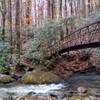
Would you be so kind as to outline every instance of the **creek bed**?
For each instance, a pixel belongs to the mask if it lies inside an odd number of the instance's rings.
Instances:
[[[24,96],[32,92],[33,93],[35,93],[35,95],[40,95],[44,96],[44,94],[50,95],[48,94],[53,94],[59,96],[56,98],[66,98],[66,95],[64,94],[68,94],[67,93],[70,89],[74,91],[77,91],[77,88],[82,86],[86,88],[87,89],[91,89],[93,92],[93,94],[97,93],[97,91],[99,96],[100,94],[100,75],[98,75],[94,73],[87,73],[85,74],[76,74],[71,77],[68,82],[64,83],[54,84],[44,84],[40,85],[34,84],[26,85],[22,85],[18,84],[13,86],[14,85],[8,86],[1,86],[0,89],[0,98],[5,98],[7,96],[15,96],[17,97]],[[62,99],[55,99],[58,100],[64,100]],[[5,100],[10,100],[8,99],[7,99]],[[37,100],[42,100],[40,99],[39,99]],[[89,92],[91,92],[90,90]],[[15,98],[14,100],[16,100]],[[98,98],[97,100],[99,100]]]
[[[64,86],[63,84],[44,84],[42,85],[24,85],[11,87],[4,88],[6,87],[0,87],[0,93],[14,94],[15,95],[20,96],[25,95],[31,92],[33,92],[37,94],[40,93],[47,93],[53,90],[58,90],[65,87]]]

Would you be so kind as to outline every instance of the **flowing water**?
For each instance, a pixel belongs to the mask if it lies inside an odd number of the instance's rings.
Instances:
[[[75,90],[76,91],[78,87],[82,86],[86,88],[86,89],[90,89],[90,87],[93,91],[97,90],[96,91],[98,90],[99,92],[97,93],[100,93],[100,75],[98,75],[94,73],[89,73],[87,74],[76,74],[71,77],[69,81],[63,84],[62,83],[56,84],[45,84],[39,85],[35,84],[37,85],[33,84],[27,85],[20,85],[12,86],[8,87],[10,86],[5,87],[7,86],[0,87],[0,97],[2,97],[2,95],[19,96],[27,95],[27,94],[32,92],[38,95],[39,94],[43,95],[44,94],[55,93],[53,94],[57,93],[57,96],[61,95],[59,96],[62,97],[62,89],[63,91],[64,89],[63,94],[68,92],[66,91],[71,88],[71,90]],[[63,100],[61,99],[56,99],[59,100]]]
[[[20,86],[8,87],[7,88],[1,87],[0,89],[0,93],[14,94],[15,95],[19,96],[22,95],[20,96],[25,95],[28,93],[33,92],[35,92],[36,94],[41,93],[47,93],[53,90],[58,90],[64,87],[64,85],[62,84],[50,84],[46,85],[48,84],[45,84],[41,85],[24,85]]]

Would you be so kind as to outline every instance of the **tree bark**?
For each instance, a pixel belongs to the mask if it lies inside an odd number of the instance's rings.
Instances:
[[[5,23],[6,19],[5,15],[2,15],[2,40],[5,41]]]
[[[36,10],[36,0],[34,0],[34,18],[35,16],[34,20],[34,24],[36,27],[37,23],[37,19]]]
[[[9,16],[9,21],[10,31],[9,29],[10,37],[10,55],[11,53],[10,60],[11,64],[12,63],[12,59],[13,49],[13,42],[12,29],[12,1],[10,0],[8,2],[9,15],[8,18]]]
[[[5,38],[5,27],[6,15],[7,11],[6,7],[6,3],[5,0],[1,0],[0,3],[1,3],[0,10],[2,17],[2,39],[4,42]]]
[[[20,42],[21,44],[20,39],[20,0],[16,0],[16,34],[17,38],[16,36],[17,40],[16,38],[17,42],[17,45],[16,43],[17,49],[16,47],[17,51],[17,59],[19,64],[20,62]]]
[[[62,16],[62,0],[59,0],[59,14],[61,18]]]
[[[47,14],[49,20],[50,17],[50,0],[48,0],[47,3]]]
[[[65,1],[65,9],[64,7],[65,11],[65,13],[64,11],[66,17],[67,15],[67,7],[66,0]]]

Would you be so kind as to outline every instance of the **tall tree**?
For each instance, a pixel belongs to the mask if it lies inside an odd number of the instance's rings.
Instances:
[[[50,0],[50,14],[52,20],[54,17],[54,0]]]
[[[88,16],[91,12],[91,0],[88,0]]]
[[[17,55],[18,63],[20,63],[20,42],[21,44],[20,39],[20,0],[16,0],[16,27],[15,25],[16,29],[16,35],[17,37],[16,38],[17,42],[16,40],[17,44],[15,45],[17,46],[16,50],[17,48]]]
[[[80,0],[77,0],[77,16],[79,20],[80,18]]]
[[[82,0],[82,6],[83,4],[82,8],[82,12],[84,17],[86,17],[86,0]]]
[[[64,15],[67,16],[67,3],[66,5],[67,0],[65,0],[64,11]]]
[[[6,1],[4,0],[0,0],[0,10],[2,17],[2,40],[5,40],[5,27],[6,15],[7,11],[6,6]]]
[[[70,0],[70,3],[71,15],[73,15],[73,2],[74,1]]]
[[[30,25],[31,23],[31,8],[32,4],[31,0],[27,0],[27,4],[26,11],[26,21],[27,25]]]
[[[61,18],[62,16],[62,0],[59,0],[59,14]]]
[[[26,10],[25,14],[26,20],[26,25],[27,29],[25,30],[27,30],[26,35],[26,42],[28,39],[28,35],[27,35],[29,31],[29,28],[32,22],[32,17],[31,13],[32,1],[31,0],[27,0],[26,3]]]
[[[34,11],[34,24],[36,27],[37,23],[37,19],[36,8],[36,0],[33,1]]]
[[[10,50],[10,55],[11,53],[10,60],[12,64],[12,60],[13,48],[13,42],[12,29],[12,0],[8,0],[8,14],[9,22],[10,30],[9,28],[10,38],[10,47],[11,45]]]
[[[47,3],[47,17],[50,18],[50,0],[48,0]]]
[[[48,19],[53,19],[55,16],[55,0],[48,0],[47,3],[47,15]]]

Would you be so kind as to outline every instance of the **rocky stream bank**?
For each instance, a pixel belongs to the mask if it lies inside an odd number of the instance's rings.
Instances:
[[[23,75],[21,79],[16,82],[13,78],[9,76],[9,77],[5,75],[0,75],[0,83],[3,83],[1,84],[0,85],[0,100],[100,100],[100,75],[99,75],[95,73],[87,73],[83,74],[77,73],[63,73],[59,76],[51,72],[47,72],[45,73],[38,70],[37,72],[29,72]],[[38,77],[38,80],[36,79],[34,79]],[[37,77],[34,77],[35,74]],[[46,79],[43,78],[46,77]],[[52,79],[51,81],[49,80]],[[68,76],[69,74],[69,78]],[[2,78],[2,82],[1,80]],[[51,77],[48,77],[49,76]],[[43,79],[45,80],[42,80]]]

